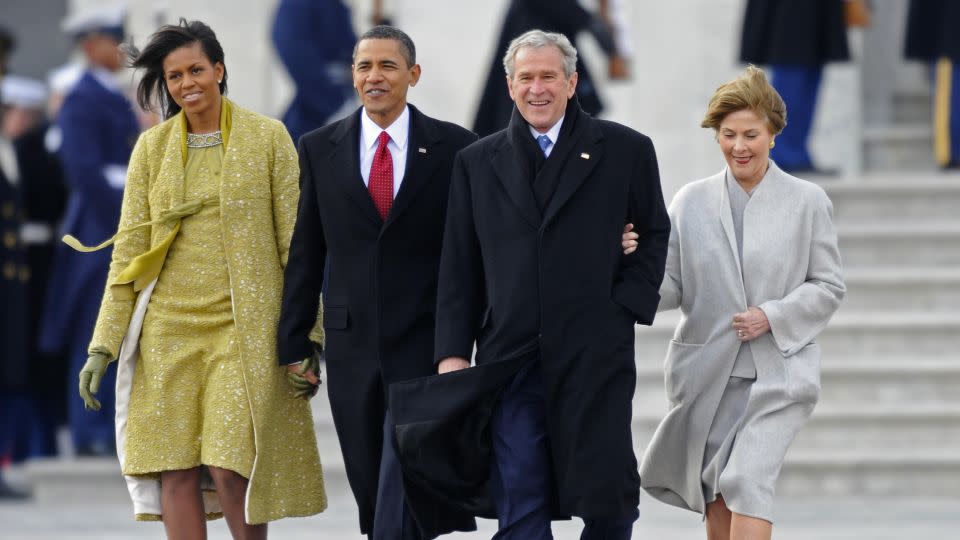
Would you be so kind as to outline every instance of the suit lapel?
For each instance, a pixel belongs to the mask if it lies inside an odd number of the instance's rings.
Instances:
[[[510,140],[510,131],[502,141],[500,145],[493,150],[492,165],[497,176],[512,201],[517,207],[524,218],[532,227],[539,229],[542,221],[542,217],[534,196],[530,179],[524,177],[523,167],[517,165],[523,162],[523,157],[519,153],[523,151],[517,147],[517,143]]]
[[[332,150],[330,156],[332,181],[347,193],[349,199],[356,205],[363,215],[380,225],[382,221],[377,210],[360,174],[359,153],[360,120],[363,108],[343,120],[331,136]]]
[[[410,115],[409,137],[407,143],[407,155],[405,172],[401,182],[400,188],[383,227],[387,227],[393,222],[408,208],[415,197],[430,181],[435,170],[439,166],[440,156],[439,147],[442,142],[436,129],[423,114],[414,107],[408,104]]]
[[[551,154],[551,158],[566,158],[566,162],[561,171],[558,185],[554,194],[550,200],[544,215],[544,225],[553,219],[559,211],[589,176],[603,155],[604,149],[602,143],[603,135],[595,122],[585,114],[580,114],[578,122],[586,125],[586,129],[577,129],[571,136],[571,145],[567,147],[569,152],[567,156]]]

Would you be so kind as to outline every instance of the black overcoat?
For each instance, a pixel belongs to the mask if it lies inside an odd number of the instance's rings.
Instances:
[[[564,34],[576,47],[576,35],[587,29],[592,19],[591,14],[582,7],[577,0],[511,0],[505,16],[502,28],[494,50],[492,60],[474,120],[473,130],[482,137],[499,131],[508,125],[514,104],[509,96],[502,60],[510,41],[527,31],[537,29]],[[581,54],[577,63],[578,76],[577,95],[584,110],[593,115],[597,115],[603,111],[603,105],[591,75],[584,63]]]
[[[763,65],[776,64],[819,66],[829,62],[849,59],[848,43],[844,18],[844,0],[748,0],[744,16],[741,37],[740,60],[744,62]]]
[[[960,3],[952,0],[912,0],[909,6],[905,44],[905,56],[909,59],[928,61],[935,61],[942,57],[948,58],[955,62],[960,61],[960,13]]]
[[[520,158],[525,129],[506,129],[463,149],[454,165],[438,291],[436,360],[451,356],[470,357],[475,342],[477,368],[467,369],[486,379],[483,366],[535,352],[542,367],[552,462],[556,485],[555,513],[585,517],[624,516],[637,506],[640,486],[631,433],[632,403],[635,388],[634,323],[651,325],[658,304],[670,226],[662,195],[655,152],[650,138],[617,123],[590,118],[571,100],[564,122],[576,122],[567,142],[562,137],[541,172],[560,166],[557,185],[542,212]],[[620,242],[624,223],[633,222],[640,237],[637,251],[624,256]],[[510,125],[526,122],[515,111]]]
[[[464,128],[427,117],[410,105],[410,130],[405,176],[386,221],[381,220],[360,174],[359,151],[361,109],[346,118],[306,134],[300,141],[301,197],[286,270],[278,340],[279,357],[283,363],[297,362],[313,352],[308,336],[315,321],[321,289],[324,301],[326,377],[333,418],[343,453],[348,479],[359,507],[361,531],[367,533],[372,527],[382,447],[386,384],[434,373],[432,362],[437,278],[451,169],[456,152],[477,138]]]

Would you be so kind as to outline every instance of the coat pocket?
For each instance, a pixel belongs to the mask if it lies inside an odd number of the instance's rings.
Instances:
[[[345,306],[335,306],[325,305],[323,312],[323,325],[325,330],[346,330],[348,327],[349,317],[348,308]]]
[[[702,382],[695,379],[698,371],[693,368],[703,350],[704,344],[689,344],[671,340],[666,357],[665,368],[665,387],[668,398],[672,404],[678,404],[689,400],[699,392]]]
[[[820,367],[821,349],[817,343],[811,342],[795,354],[783,360],[786,367],[788,388],[787,393],[791,398],[804,403],[816,403],[819,399],[821,387],[820,378]]]

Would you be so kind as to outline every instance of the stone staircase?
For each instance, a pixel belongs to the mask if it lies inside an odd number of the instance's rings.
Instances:
[[[809,424],[801,431],[790,450],[777,489],[783,496],[851,495],[960,497],[960,349],[960,174],[870,172],[858,183],[822,183],[833,200],[848,293],[840,311],[819,339],[823,350],[821,400]],[[638,450],[644,449],[665,409],[662,362],[677,316],[668,312],[653,327],[637,329],[638,389],[635,405],[635,438]]]

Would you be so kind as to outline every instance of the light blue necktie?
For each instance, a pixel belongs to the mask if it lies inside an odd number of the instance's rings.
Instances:
[[[539,145],[545,156],[547,156],[547,149],[551,146],[552,142],[548,135],[541,135],[537,137],[537,141]]]

